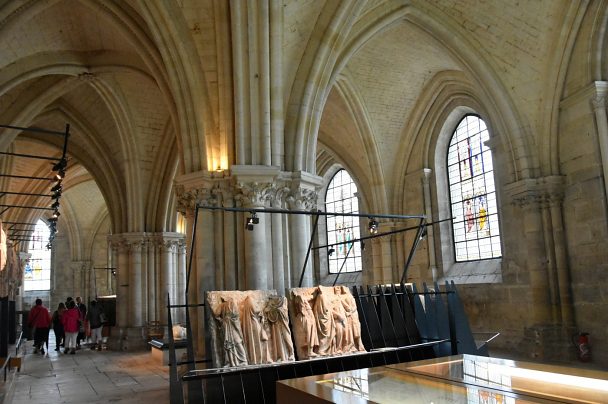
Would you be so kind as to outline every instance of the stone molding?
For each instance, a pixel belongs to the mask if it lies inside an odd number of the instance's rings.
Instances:
[[[521,208],[539,206],[547,203],[552,204],[557,203],[561,203],[564,197],[564,176],[548,176],[544,177],[521,180],[504,186],[505,195],[509,197],[512,204]]]

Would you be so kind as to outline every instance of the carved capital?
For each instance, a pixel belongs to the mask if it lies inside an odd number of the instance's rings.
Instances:
[[[199,188],[191,189],[186,191],[183,186],[176,186],[177,202],[177,210],[185,215],[188,210],[194,210],[197,204],[208,206],[214,206],[217,202],[218,199],[212,188]]]
[[[591,103],[592,105],[594,110],[603,109],[605,109],[608,104],[608,97],[604,94],[597,94],[591,99]]]
[[[287,203],[289,204],[289,208],[293,210],[304,210],[309,211],[317,208],[318,194],[316,190],[298,188],[298,189],[291,191],[286,198]]]
[[[273,192],[273,183],[260,183],[254,182],[252,183],[237,183],[235,187],[237,191],[235,199],[240,206],[247,207],[266,207],[271,199]]]

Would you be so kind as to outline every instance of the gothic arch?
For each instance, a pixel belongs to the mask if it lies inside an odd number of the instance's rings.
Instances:
[[[330,78],[337,78],[337,75],[356,51],[374,36],[400,22],[406,20],[425,30],[430,36],[438,39],[444,45],[446,50],[466,68],[476,80],[476,85],[480,87],[485,99],[496,106],[492,108],[502,112],[496,117],[507,130],[503,134],[509,137],[513,152],[517,157],[516,179],[533,177],[538,174],[538,156],[533,153],[530,144],[529,125],[519,112],[493,70],[484,60],[477,50],[467,42],[461,28],[435,15],[429,16],[428,11],[422,12],[411,6],[405,6],[390,11],[385,16],[370,15],[368,25],[361,23],[354,37],[350,36],[341,48],[334,43],[326,43],[316,57],[317,65],[324,67],[309,72],[305,87],[310,90],[296,102],[293,97],[298,93],[293,93],[290,104],[299,104],[295,145],[293,153],[295,168],[309,169],[313,167],[316,150],[316,139],[320,118],[318,111],[322,111],[332,84]],[[335,39],[330,36],[324,40],[329,41]],[[349,32],[344,27],[343,32]]]

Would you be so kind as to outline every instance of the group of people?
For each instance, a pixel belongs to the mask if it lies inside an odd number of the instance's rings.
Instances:
[[[51,317],[48,309],[42,305],[42,299],[36,299],[35,305],[31,310],[28,319],[28,325],[33,328],[34,340],[34,353],[45,354],[44,345],[48,343],[49,330],[52,326],[56,339],[56,346],[55,351],[59,352],[63,346],[65,354],[75,354],[77,349],[80,349],[81,341],[86,339],[85,330],[85,320],[90,325],[92,345],[91,349],[101,351],[102,347],[102,340],[103,312],[96,300],[92,300],[88,309],[79,296],[75,300],[68,296],[65,303],[61,301]]]

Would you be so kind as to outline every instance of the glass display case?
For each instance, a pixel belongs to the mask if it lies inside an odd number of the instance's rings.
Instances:
[[[608,373],[583,369],[570,368],[467,355],[460,355],[434,359],[338,373],[287,380],[277,382],[277,401],[315,403],[327,402],[366,403],[402,403],[406,402],[425,403],[551,403],[559,402],[572,403],[608,403]]]

